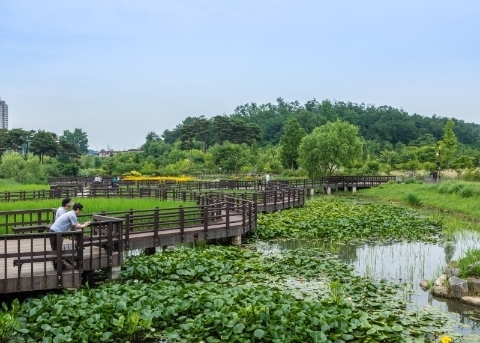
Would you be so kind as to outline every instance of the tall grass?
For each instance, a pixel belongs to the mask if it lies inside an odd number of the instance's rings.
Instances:
[[[72,201],[81,203],[84,207],[83,210],[83,214],[99,213],[103,211],[107,212],[124,211],[132,209],[137,210],[143,210],[154,209],[155,207],[164,208],[176,208],[180,205],[187,207],[195,205],[195,202],[170,201],[147,198],[135,198],[131,199],[119,198],[73,198]],[[61,204],[62,199],[45,199],[47,200],[1,202],[0,207],[1,211],[28,210],[43,208],[58,208]]]
[[[0,192],[11,191],[11,192],[22,191],[29,191],[46,189],[50,189],[49,185],[45,184],[23,184],[16,181],[12,179],[4,179],[0,178]]]
[[[461,181],[446,181],[439,184],[385,184],[382,188],[378,187],[360,190],[357,194],[361,196],[372,197],[376,197],[385,200],[398,202],[407,204],[409,201],[407,198],[409,194],[415,194],[417,198],[421,199],[422,206],[429,208],[436,209],[458,215],[462,215],[471,218],[480,219],[480,206],[478,206],[480,199],[480,183]]]
[[[416,207],[421,205],[421,201],[419,197],[416,194],[410,193],[406,196],[406,202],[410,205]]]
[[[463,277],[476,277],[480,276],[480,250],[476,249],[468,249],[466,252],[464,257],[459,260],[460,276]]]

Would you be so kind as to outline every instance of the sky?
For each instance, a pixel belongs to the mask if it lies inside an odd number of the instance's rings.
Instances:
[[[317,0],[255,0],[196,1],[168,0],[116,0],[0,0],[0,98],[9,105],[9,129],[45,130],[61,134],[66,130],[82,129],[88,136],[90,148],[122,150],[138,147],[144,143],[146,134],[152,131],[160,135],[167,129],[172,129],[187,117],[229,115],[237,106],[249,103],[275,103],[278,96],[289,102],[297,100],[301,103],[315,99],[391,106],[429,117],[433,115],[480,123],[478,104],[480,89],[480,0],[451,1]]]

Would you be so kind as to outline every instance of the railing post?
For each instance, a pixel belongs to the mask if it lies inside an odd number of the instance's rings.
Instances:
[[[184,215],[184,211],[183,206],[180,205],[179,208],[179,217],[180,225],[181,243],[185,242],[184,241],[185,234],[184,230],[185,228]]]
[[[125,216],[125,250],[128,251],[129,251],[129,240],[130,222],[130,214],[127,213]]]
[[[63,263],[62,258],[62,254],[63,236],[61,232],[57,232],[53,234],[56,235],[56,243],[57,243],[56,247],[56,251],[57,259],[56,257],[57,267],[57,288],[62,288],[63,282],[62,277]]]
[[[155,247],[158,247],[158,239],[159,221],[159,208],[157,207],[155,207],[154,212],[154,243]]]
[[[253,230],[252,221],[252,202],[250,201],[247,203],[249,204],[248,208],[249,220],[249,231]]]
[[[204,206],[203,209],[203,215],[204,233],[204,238],[206,242],[208,238],[208,206]]]
[[[246,204],[244,199],[242,202],[242,233],[245,234],[246,230]]]
[[[263,193],[263,200],[264,206],[263,211],[265,212],[267,208],[267,191],[266,189]]]
[[[229,237],[230,221],[230,216],[229,214],[230,210],[229,206],[228,197],[226,197],[226,203],[225,201],[226,207],[226,215],[225,219],[226,223],[226,236]]]
[[[274,211],[278,210],[277,209],[277,190],[274,190]]]

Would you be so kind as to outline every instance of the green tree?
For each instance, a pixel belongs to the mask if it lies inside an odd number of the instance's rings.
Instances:
[[[358,133],[358,127],[343,121],[337,120],[316,128],[311,134],[304,137],[301,142],[299,149],[299,164],[307,172],[310,177],[329,177],[338,168],[349,165],[352,161],[361,156],[363,143]]]
[[[31,152],[35,155],[39,157],[40,162],[43,164],[44,158],[45,155],[50,156],[55,156],[58,152],[58,145],[56,141],[55,134],[41,130],[39,130],[33,137],[30,148]]]
[[[58,161],[63,163],[67,163],[75,161],[80,158],[81,155],[76,145],[67,141],[63,138],[61,137],[58,143],[58,155],[57,159]],[[66,175],[72,175],[72,173],[70,173]]]
[[[26,161],[22,157],[20,153],[14,152],[5,152],[2,156],[1,160],[0,169],[0,175],[4,178],[12,178],[18,182],[24,182],[26,178],[27,170],[26,165]]]
[[[87,135],[83,130],[79,128],[75,128],[73,132],[64,129],[62,137],[61,135],[60,138],[61,140],[62,138],[68,142],[76,146],[81,154],[87,154],[88,152],[88,139]]]
[[[439,146],[439,159],[441,159],[439,162],[443,164],[447,168],[449,168],[454,156],[458,146],[458,141],[456,136],[453,130],[455,123],[453,119],[451,119],[444,125],[444,134]]]
[[[302,139],[306,134],[304,129],[300,125],[297,119],[293,118],[285,125],[283,136],[281,136],[280,141],[281,149],[280,154],[280,158],[282,163],[285,168],[290,168],[293,170],[298,168],[298,150],[300,143]]]
[[[6,129],[0,129],[0,157],[7,149],[7,145],[8,145],[7,141],[8,137],[8,130]]]
[[[16,152],[18,152],[22,149],[20,148],[27,143],[30,132],[22,129],[16,128],[17,129],[12,129],[7,132],[7,140],[6,138],[7,145],[7,149],[10,149]]]

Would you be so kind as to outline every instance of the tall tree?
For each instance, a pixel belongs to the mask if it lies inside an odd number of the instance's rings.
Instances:
[[[14,152],[18,152],[21,150],[22,146],[26,144],[30,132],[28,131],[22,130],[24,129],[14,128],[16,129],[12,129],[7,132],[7,149],[10,149],[16,151]]]
[[[455,123],[453,119],[451,119],[444,125],[444,134],[441,142],[439,148],[439,162],[446,166],[446,168],[449,168],[454,156],[458,146],[458,141],[456,136],[453,130]]]
[[[78,159],[79,159],[81,155],[78,149],[77,145],[74,144],[66,141],[64,138],[60,138],[58,144],[58,160],[63,163],[74,162]]]
[[[293,118],[285,125],[284,132],[280,139],[281,149],[280,154],[280,158],[284,167],[286,168],[290,168],[293,170],[298,168],[298,150],[300,143],[302,139],[306,134],[304,129],[300,125],[297,119]]]
[[[6,129],[0,129],[0,156],[7,150],[8,142],[7,144],[8,134],[8,130]]]
[[[210,133],[209,130],[210,126],[210,122],[203,116],[198,117],[200,118],[195,118],[195,125],[194,123],[195,131],[195,138],[201,142],[202,144],[202,151],[205,155],[207,148],[207,144],[209,141],[209,137]]]
[[[52,133],[40,130],[33,136],[30,149],[33,154],[39,157],[40,162],[43,164],[45,155],[50,156],[55,156],[58,152],[58,145],[56,139],[56,135]]]
[[[306,170],[310,177],[329,177],[337,169],[343,166],[348,166],[352,161],[361,156],[362,147],[363,143],[358,134],[358,127],[342,121],[338,120],[316,128],[311,134],[304,137],[301,142],[299,149],[299,165]]]
[[[87,154],[88,152],[88,139],[87,135],[83,130],[79,128],[75,128],[73,132],[66,130],[63,131],[63,135],[59,138],[62,138],[68,142],[77,146],[78,150],[81,154]]]

